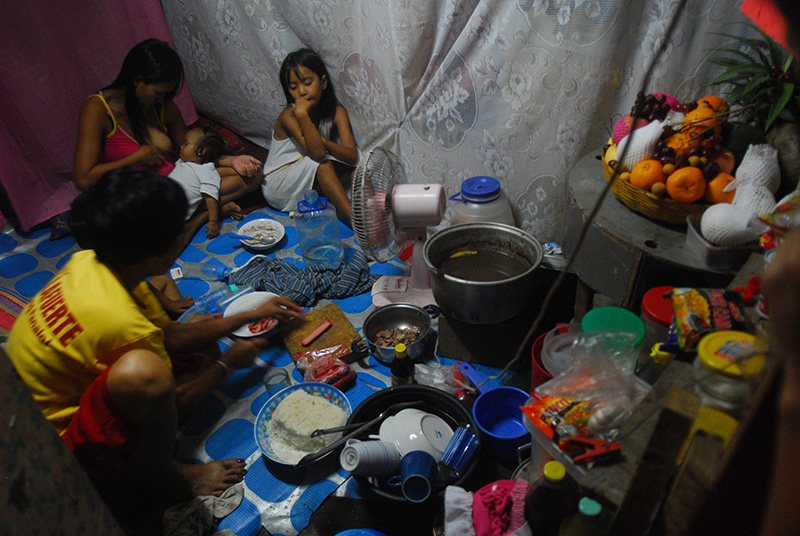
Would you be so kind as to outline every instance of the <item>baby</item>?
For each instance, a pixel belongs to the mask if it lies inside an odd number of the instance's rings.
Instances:
[[[219,201],[221,177],[216,168],[216,164],[225,151],[225,143],[221,135],[216,131],[208,127],[197,127],[189,130],[186,135],[185,141],[180,150],[180,157],[175,164],[175,168],[168,176],[181,185],[185,192],[188,201],[187,220],[197,211],[205,208],[208,213],[208,223],[206,229],[207,238],[214,238],[220,235],[219,224],[220,213]],[[205,200],[205,207],[200,207],[200,202]]]

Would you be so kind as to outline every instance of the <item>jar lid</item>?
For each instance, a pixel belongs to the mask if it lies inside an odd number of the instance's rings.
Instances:
[[[752,376],[760,373],[766,362],[766,356],[762,353],[757,353],[756,337],[750,333],[730,330],[723,330],[710,333],[701,339],[697,348],[697,356],[701,363],[709,370],[729,376],[738,378]]]
[[[483,203],[491,201],[499,197],[501,190],[500,182],[495,178],[487,176],[476,176],[463,181],[461,185],[461,194],[465,200],[478,203]]]
[[[642,310],[648,319],[662,326],[669,326],[673,318],[674,312],[672,301],[669,297],[664,297],[664,294],[676,287],[670,286],[659,286],[651,289],[644,294],[642,301]]]
[[[598,331],[625,331],[634,333],[636,335],[635,346],[640,347],[645,337],[645,326],[641,319],[635,314],[623,308],[614,306],[605,306],[593,308],[585,314],[581,322],[581,329],[583,332]]]
[[[566,472],[565,466],[561,463],[557,461],[548,461],[544,466],[543,471],[543,475],[548,481],[556,483],[561,481],[564,479]]]

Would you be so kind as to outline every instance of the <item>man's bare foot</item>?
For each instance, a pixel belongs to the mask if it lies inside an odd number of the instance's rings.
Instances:
[[[243,215],[241,213],[241,207],[234,202],[230,202],[223,205],[220,210],[222,218],[230,217],[234,220],[238,221],[243,219]]]
[[[187,500],[193,497],[208,495],[221,496],[223,492],[231,486],[243,480],[246,473],[245,461],[241,459],[225,459],[203,464],[183,464],[175,462],[174,466],[177,474],[178,482],[178,493],[184,495],[184,499]]]

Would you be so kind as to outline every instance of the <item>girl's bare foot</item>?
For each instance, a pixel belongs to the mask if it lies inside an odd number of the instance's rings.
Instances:
[[[223,492],[231,486],[243,480],[246,472],[244,459],[225,459],[203,464],[183,464],[175,462],[174,466],[176,471],[178,483],[178,492],[187,500],[193,497],[208,495],[221,496]]]
[[[238,221],[243,219],[240,206],[234,202],[230,202],[223,205],[220,210],[222,218],[230,217],[234,220]]]

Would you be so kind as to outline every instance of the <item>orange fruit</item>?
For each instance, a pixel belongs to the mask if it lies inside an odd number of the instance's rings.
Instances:
[[[684,155],[688,153],[691,147],[690,143],[692,139],[688,133],[689,132],[678,131],[664,140],[667,146],[674,149],[676,158]]]
[[[675,170],[666,180],[667,193],[669,197],[678,202],[691,203],[698,200],[703,196],[706,186],[706,181],[701,170],[699,168],[691,166],[687,166]]]
[[[682,132],[688,132],[695,131],[700,133],[713,128],[718,135],[721,131],[720,119],[718,113],[710,107],[699,107],[692,111],[687,113],[683,121],[683,128]]]
[[[729,108],[726,102],[721,98],[715,95],[710,95],[702,98],[697,101],[698,105],[706,104],[707,105],[714,110],[719,114],[724,115],[728,112]]]
[[[711,204],[722,203],[731,203],[735,195],[735,190],[725,192],[724,189],[728,184],[734,180],[734,177],[727,173],[721,172],[715,176],[712,180],[708,181],[702,198]]]
[[[630,183],[638,188],[649,191],[654,184],[660,182],[664,182],[665,178],[662,165],[658,160],[652,159],[646,159],[636,164],[630,172]]]

